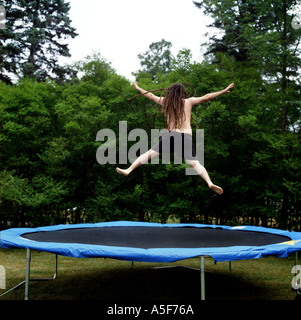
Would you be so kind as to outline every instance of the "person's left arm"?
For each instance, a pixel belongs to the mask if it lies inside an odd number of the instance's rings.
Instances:
[[[223,90],[217,92],[209,93],[201,97],[194,97],[188,98],[188,100],[191,104],[192,105],[196,105],[201,103],[210,101],[215,99],[223,94],[228,93],[230,92],[230,88],[231,90],[234,86],[234,83],[231,83],[228,87]]]

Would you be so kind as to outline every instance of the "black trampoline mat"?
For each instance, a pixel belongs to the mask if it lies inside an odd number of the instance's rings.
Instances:
[[[279,243],[291,240],[289,237],[263,232],[236,230],[231,230],[219,228],[175,227],[139,227],[141,226],[129,227],[117,226],[115,227],[70,228],[68,229],[27,233],[23,234],[22,237],[31,240],[42,242],[69,243],[75,243],[96,245],[141,248],[145,249],[150,248],[203,248],[218,247],[241,246],[260,246]]]

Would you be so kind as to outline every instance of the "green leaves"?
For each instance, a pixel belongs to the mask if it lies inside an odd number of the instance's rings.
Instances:
[[[139,60],[140,58],[140,63],[143,68],[140,77],[144,75],[143,72],[151,76],[153,79],[161,73],[165,74],[169,72],[171,69],[173,58],[170,50],[172,43],[167,41],[163,39],[161,41],[150,43],[149,50],[143,53],[138,55]],[[138,72],[135,76],[139,76]]]
[[[22,1],[24,0],[2,0],[1,3],[5,8],[7,13],[7,20],[6,29],[0,31],[0,47],[1,57],[0,66],[1,74],[0,79],[10,84],[18,78],[27,77],[43,81],[47,79],[55,79],[60,82],[69,75],[74,73],[68,68],[59,66],[58,60],[60,56],[70,57],[68,46],[64,41],[67,37],[75,38],[77,34],[72,26],[68,16],[70,8],[70,4],[64,1],[58,0]]]
[[[182,49],[174,58],[170,52],[171,43],[164,40],[150,44],[149,50],[139,56],[142,69],[135,73],[140,86],[147,90],[166,88],[174,82],[182,82],[190,96],[200,96],[223,89],[233,81],[235,88],[213,101],[192,108],[193,136],[196,128],[205,129],[205,166],[213,182],[224,188],[224,194],[220,197],[213,193],[199,176],[185,176],[186,164],[147,164],[138,168],[127,177],[117,174],[113,164],[100,165],[96,160],[96,152],[102,142],[95,139],[99,130],[108,128],[116,132],[117,160],[119,151],[119,121],[126,121],[128,133],[135,128],[144,129],[150,137],[152,128],[162,129],[163,123],[160,108],[141,96],[131,100],[137,93],[128,80],[118,74],[100,54],[92,55],[72,66],[73,80],[59,85],[51,81],[41,82],[24,79],[9,87],[0,82],[0,201],[1,221],[15,225],[40,225],[52,223],[91,222],[122,219],[166,222],[172,219],[183,222],[197,222],[229,224],[253,223],[267,226],[270,220],[287,228],[298,225],[300,213],[300,144],[300,82],[298,78],[300,62],[299,50],[296,46],[297,33],[287,25],[290,17],[276,14],[284,5],[283,1],[234,1],[207,0],[201,4],[215,18],[214,25],[224,31],[222,38],[213,38],[206,57],[202,62],[192,62],[190,49]],[[44,1],[50,11],[48,27],[37,42],[34,31],[26,34],[40,47],[55,27],[57,2]],[[63,17],[57,17],[61,21],[59,35],[63,36],[64,27],[69,22]],[[128,141],[128,149],[136,141]],[[67,54],[63,46],[58,49]]]

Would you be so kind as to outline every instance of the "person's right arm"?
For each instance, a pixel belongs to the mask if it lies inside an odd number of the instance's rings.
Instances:
[[[150,100],[155,102],[156,103],[161,105],[163,104],[163,100],[164,98],[159,97],[150,92],[147,91],[139,87],[136,82],[133,82],[133,86],[146,97]]]
[[[188,101],[192,104],[190,105],[195,105],[212,100],[216,98],[225,93],[230,92],[230,89],[233,88],[234,84],[235,83],[231,83],[226,89],[216,92],[213,93],[209,93],[201,97],[194,97],[188,98]]]

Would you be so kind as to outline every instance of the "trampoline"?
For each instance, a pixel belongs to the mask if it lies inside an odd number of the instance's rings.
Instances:
[[[14,228],[6,230],[0,232],[0,247],[5,248],[27,248],[26,280],[21,284],[25,284],[25,299],[28,299],[28,284],[30,280],[30,250],[44,251],[58,255],[80,258],[108,258],[138,262],[161,262],[168,263],[201,256],[201,297],[205,300],[205,284],[204,257],[211,257],[216,261],[229,261],[261,258],[267,256],[286,257],[301,250],[301,232],[291,232],[283,230],[262,227],[242,226],[231,227],[227,226],[196,224],[165,224],[141,222],[118,221],[89,224],[61,225],[35,228]]]

